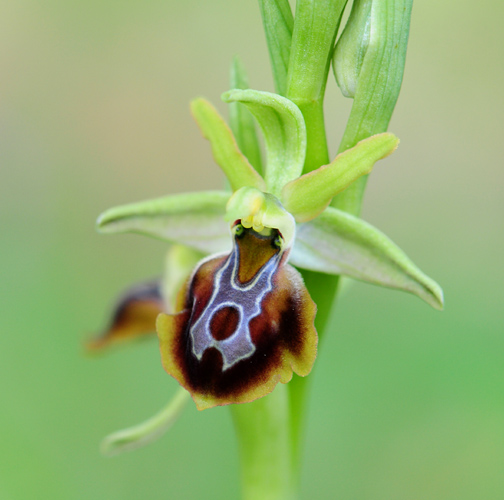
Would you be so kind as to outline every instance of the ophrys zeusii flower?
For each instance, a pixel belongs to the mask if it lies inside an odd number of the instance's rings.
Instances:
[[[224,101],[244,104],[255,117],[263,132],[267,158],[264,176],[255,170],[240,150],[229,127],[211,104],[202,98],[193,101],[191,108],[204,136],[210,141],[214,158],[228,179],[231,190],[179,194],[110,209],[100,216],[97,227],[103,232],[138,232],[179,245],[178,258],[189,248],[207,255],[195,266],[187,279],[183,279],[190,265],[172,265],[163,286],[156,282],[138,295],[130,294],[121,302],[122,324],[101,337],[102,344],[124,337],[147,331],[158,311],[157,324],[163,366],[191,395],[199,409],[220,405],[248,402],[270,393],[278,382],[287,383],[294,372],[303,376],[310,372],[316,355],[317,335],[313,324],[316,308],[296,267],[331,274],[339,274],[414,293],[435,307],[442,307],[442,294],[438,285],[422,273],[394,243],[379,231],[362,220],[330,206],[333,197],[372,169],[375,163],[393,152],[399,141],[393,134],[385,133],[370,137],[338,156],[329,164],[303,174],[306,145],[306,131],[302,114],[294,103],[279,95],[251,90],[233,90],[223,95]],[[144,321],[137,314],[127,312],[136,307]],[[185,260],[193,263],[193,252]],[[172,291],[163,298],[162,289]]]

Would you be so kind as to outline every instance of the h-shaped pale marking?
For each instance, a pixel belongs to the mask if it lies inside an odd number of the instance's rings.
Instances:
[[[241,285],[238,279],[239,261],[240,257],[238,244],[235,243],[233,250],[223,267],[214,275],[212,296],[199,318],[190,328],[190,334],[192,342],[192,352],[199,361],[207,349],[214,347],[221,353],[223,360],[222,370],[224,371],[238,362],[253,355],[256,349],[251,339],[249,324],[252,319],[261,313],[261,303],[266,294],[273,289],[272,279],[278,267],[283,252],[279,251],[266,262],[248,284]],[[210,327],[213,316],[220,310],[227,307],[235,308],[238,312],[239,318],[235,331],[227,338],[223,340],[217,340],[212,336]]]

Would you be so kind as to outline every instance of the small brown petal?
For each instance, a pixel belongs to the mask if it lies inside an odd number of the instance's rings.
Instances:
[[[145,283],[138,284],[126,291],[124,295],[119,299],[114,309],[114,312],[108,328],[97,338],[88,342],[86,347],[92,351],[95,351],[115,343],[155,333],[155,325],[158,314],[164,311],[164,303],[161,291],[161,284],[158,280]]]

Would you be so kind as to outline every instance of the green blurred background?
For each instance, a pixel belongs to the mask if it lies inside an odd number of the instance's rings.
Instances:
[[[175,192],[220,187],[224,181],[188,112],[188,100],[202,94],[216,103],[227,86],[228,66],[234,53],[243,57],[253,88],[273,90],[258,7],[255,1],[95,0],[0,0],[0,246],[1,311],[0,354],[0,499],[236,499],[240,494],[233,427],[226,407],[198,413],[191,405],[168,435],[146,448],[111,459],[100,456],[97,445],[106,433],[140,422],[162,407],[177,386],[162,370],[155,339],[96,358],[85,357],[81,342],[103,326],[116,294],[131,283],[160,273],[166,245],[134,235],[100,236],[93,231],[96,215],[110,206]],[[314,370],[301,492],[305,499],[386,500],[496,500],[504,498],[504,454],[503,187],[504,45],[502,31],[504,5],[500,0],[479,2],[422,0],[415,3],[403,89],[390,127],[402,140],[398,153],[377,167],[370,181],[363,216],[399,243],[418,265],[445,288],[446,310],[440,314],[412,296],[359,283],[350,286],[338,304],[331,334],[326,337]],[[340,96],[331,74],[327,99],[327,127],[333,155],[351,103]]]

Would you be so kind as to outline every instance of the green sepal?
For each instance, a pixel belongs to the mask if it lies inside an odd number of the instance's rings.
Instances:
[[[262,163],[261,150],[258,138],[255,121],[249,110],[242,104],[238,102],[233,102],[229,104],[229,123],[239,148],[251,164],[260,174],[263,172]],[[232,60],[230,75],[230,88],[246,89],[249,88],[247,75],[244,67],[237,55]]]
[[[299,109],[293,102],[279,95],[255,90],[243,90],[233,89],[223,94],[222,99],[226,102],[240,102],[246,105],[258,121],[263,133],[265,140],[267,162],[265,177],[267,190],[279,198],[283,186],[301,174],[304,162],[306,150],[306,130],[303,117]]]
[[[285,185],[282,192],[282,201],[286,209],[293,214],[297,222],[306,222],[316,217],[327,207],[334,196],[345,189],[361,176],[369,173],[377,161],[391,154],[397,147],[399,140],[395,135],[388,133],[382,133],[371,137],[360,142],[354,147],[338,155],[331,163],[298,178]]]
[[[438,284],[419,270],[400,248],[381,232],[366,222],[343,211],[328,207],[320,216],[309,222],[297,225],[296,241],[290,257],[291,263],[301,268],[331,274],[348,276],[364,281],[413,293],[438,310],[443,308],[443,293]]]
[[[121,206],[109,209],[100,215],[97,221],[97,228],[100,233],[138,233],[165,240],[174,243],[180,243],[205,253],[213,253],[228,250],[230,246],[229,229],[223,218],[225,214],[225,207],[230,195],[223,191],[207,191],[172,195],[156,199]]]
[[[281,95],[285,95],[287,86],[287,78],[288,72],[294,20],[288,0],[259,0],[259,4],[267,43],[270,57],[276,92]]]
[[[179,417],[190,397],[189,393],[185,389],[180,388],[165,408],[155,415],[146,421],[133,427],[118,431],[104,438],[101,444],[100,449],[103,454],[109,457],[140,448],[156,440],[164,434],[174,423]]]
[[[210,102],[202,98],[198,98],[191,102],[191,111],[204,137],[210,141],[214,158],[216,162],[221,168],[230,183],[232,190],[235,191],[244,186],[252,186],[264,190],[265,186],[264,181],[258,172],[254,169],[245,156],[240,150],[231,130],[227,124]]]

